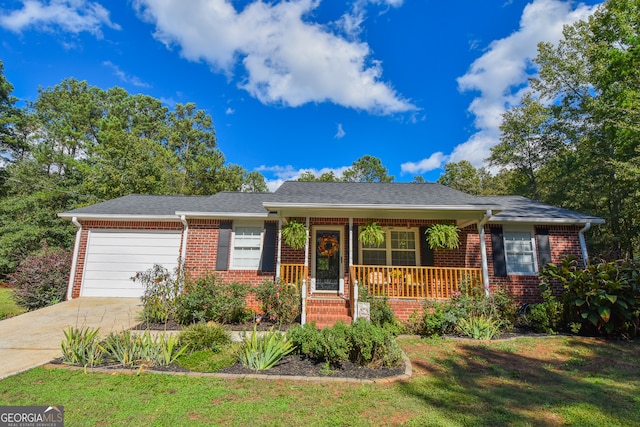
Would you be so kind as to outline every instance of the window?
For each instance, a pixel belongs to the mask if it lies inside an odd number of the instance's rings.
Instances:
[[[504,230],[504,243],[507,271],[508,274],[535,274],[537,271],[537,266],[533,233],[529,231],[508,231]]]
[[[234,230],[231,267],[235,269],[247,269],[254,270],[259,268],[261,255],[262,231],[262,227],[254,226],[236,226]]]
[[[417,252],[416,235],[417,233],[415,229],[408,230],[387,230],[385,236],[384,242],[379,246],[369,246],[361,244],[362,263],[365,265],[383,265],[406,266],[417,266]]]

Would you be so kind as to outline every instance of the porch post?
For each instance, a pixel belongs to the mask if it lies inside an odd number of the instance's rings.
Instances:
[[[486,244],[484,226],[488,221],[492,215],[491,210],[487,210],[484,217],[478,223],[478,230],[480,242],[481,262],[483,284],[485,296],[489,297],[489,281],[488,266],[486,248]]]
[[[279,218],[278,223],[277,244],[277,253],[276,274],[276,280],[280,279],[281,275],[281,254],[282,226],[282,220],[283,219]]]
[[[349,269],[353,264],[353,218],[349,218],[349,259],[348,261]]]
[[[306,217],[306,235],[305,252],[304,263],[305,267],[309,267],[309,259],[310,239],[310,231],[309,226],[310,228],[310,222],[309,217]]]

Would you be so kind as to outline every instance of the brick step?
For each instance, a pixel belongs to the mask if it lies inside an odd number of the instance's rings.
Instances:
[[[349,311],[350,310],[346,307],[339,307],[317,306],[310,306],[312,307],[307,306],[307,312],[330,313],[328,312],[335,313],[348,313]]]

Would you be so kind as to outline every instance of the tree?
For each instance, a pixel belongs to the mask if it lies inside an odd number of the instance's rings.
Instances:
[[[581,21],[564,28],[563,38],[556,46],[541,42],[535,62],[540,65],[539,78],[532,81],[532,86],[539,99],[546,101],[546,105],[525,98],[522,104],[506,114],[503,122],[504,142],[512,143],[511,150],[504,146],[497,149],[494,161],[521,171],[533,187],[532,192],[544,201],[579,210],[605,218],[606,224],[594,230],[595,243],[600,254],[613,257],[633,257],[640,249],[639,235],[640,231],[640,176],[638,168],[640,161],[640,68],[640,0],[611,0],[606,2],[586,21]],[[546,145],[548,136],[552,136],[550,150]],[[560,139],[562,144],[556,145],[554,138]],[[527,152],[526,147],[534,147],[533,152]]]
[[[246,192],[269,192],[264,176],[260,173],[256,171],[253,171],[246,174],[244,179],[244,183],[242,187],[241,191]]]
[[[0,59],[0,156],[5,162],[15,160],[16,157],[20,157],[27,147],[23,139],[19,137],[19,127],[24,124],[24,117],[21,110],[16,107],[17,98],[11,95],[13,91],[13,85],[7,81],[4,75],[4,64]]]
[[[315,181],[322,182],[338,182],[341,180],[335,176],[334,172],[332,171],[325,172],[318,176],[316,176],[310,171],[305,171],[301,173],[297,181],[304,181],[311,182]]]
[[[486,168],[475,168],[469,161],[463,160],[457,163],[453,162],[447,163],[444,167],[445,171],[436,182],[454,189],[473,195],[499,195],[510,194],[503,184],[500,176],[493,177]]]
[[[343,181],[348,182],[393,182],[395,177],[388,175],[388,169],[382,165],[381,159],[368,155],[366,155],[353,162],[352,166],[343,173]]]

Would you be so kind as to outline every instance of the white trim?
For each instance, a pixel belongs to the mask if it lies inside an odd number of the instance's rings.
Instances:
[[[344,295],[344,277],[345,273],[344,256],[345,253],[344,248],[344,226],[340,225],[322,225],[321,224],[313,226],[312,237],[313,244],[311,260],[311,292],[321,294],[335,294],[336,290],[316,290],[316,275],[317,251],[316,247],[317,235],[317,230],[335,231],[339,231],[340,235],[340,241],[339,256],[340,260],[339,283],[339,287],[337,291],[339,294]]]
[[[317,203],[283,203],[263,202],[263,206],[268,209],[289,208],[307,208],[334,209],[338,210],[349,209],[401,210],[441,211],[443,210],[450,211],[474,211],[483,212],[490,208],[496,212],[502,211],[502,207],[497,205],[414,205],[392,204],[339,204]]]
[[[269,216],[269,212],[261,213],[254,213],[232,212],[200,212],[180,211],[176,211],[176,215],[184,215],[188,217],[195,218],[219,218],[223,219],[228,218],[249,218],[247,219],[256,218],[266,218]]]
[[[586,223],[599,224],[606,224],[605,220],[599,218],[583,219],[561,218],[529,218],[525,217],[509,218],[497,218],[493,217],[488,222],[492,224],[514,223],[538,225],[541,224],[551,224],[574,225],[585,225]]]
[[[71,218],[75,217],[79,220],[111,220],[134,221],[166,221],[179,222],[180,218],[176,215],[142,215],[120,214],[81,214],[83,213],[76,214],[60,213],[57,217],[64,218]]]
[[[67,295],[67,300],[73,300],[73,288],[75,280],[76,274],[77,265],[79,254],[79,247],[81,238],[82,230],[82,224],[76,219],[78,218],[74,216],[72,219],[72,223],[77,227],[75,242],[71,268],[68,286]]]
[[[180,219],[183,225],[183,229],[181,247],[181,256],[180,263],[179,267],[182,269],[186,263],[186,258],[187,246],[189,226],[185,216],[183,215]]]
[[[240,270],[261,271],[261,264],[262,252],[264,248],[264,222],[259,223],[257,222],[249,222],[233,221],[232,230],[230,242],[229,269],[235,271]],[[258,252],[259,256],[258,261],[258,265],[254,267],[238,267],[234,266],[235,257],[234,257],[236,248],[235,247],[236,231],[237,227],[251,228],[260,229],[260,243]]]
[[[535,230],[531,227],[503,227],[503,240],[505,259],[505,264],[508,276],[533,276],[537,275],[539,270],[537,254],[537,246]],[[509,260],[506,235],[508,233],[529,233],[532,250],[534,272],[515,272],[509,271]]]

